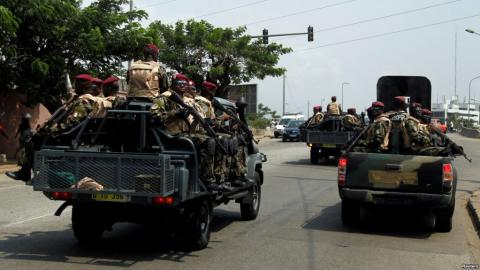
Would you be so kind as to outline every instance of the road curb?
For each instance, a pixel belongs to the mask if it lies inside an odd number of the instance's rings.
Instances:
[[[0,174],[5,174],[6,172],[13,171],[17,171],[20,167],[16,164],[0,164]]]
[[[472,217],[472,221],[474,225],[477,232],[480,232],[480,190],[477,190],[472,193],[468,200],[467,207],[471,217]]]

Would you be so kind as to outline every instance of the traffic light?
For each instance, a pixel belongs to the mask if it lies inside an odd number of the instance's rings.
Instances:
[[[267,29],[263,29],[263,44],[268,44],[268,31]]]
[[[308,35],[308,42],[312,42],[314,39],[314,37],[313,26],[308,26],[308,31],[307,29]]]

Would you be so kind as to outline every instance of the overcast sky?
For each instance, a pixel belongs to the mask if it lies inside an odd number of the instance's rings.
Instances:
[[[267,28],[270,34],[298,32],[306,32],[308,25],[312,25],[315,31],[326,29],[315,34],[314,42],[307,42],[307,36],[288,38],[269,38],[292,48],[294,52],[281,57],[279,65],[287,68],[286,88],[287,112],[306,112],[308,100],[311,106],[323,103],[324,107],[332,95],[336,95],[340,101],[342,82],[348,82],[344,89],[344,108],[355,107],[359,110],[366,108],[376,97],[376,82],[382,75],[420,75],[428,77],[432,84],[432,103],[444,96],[448,98],[454,94],[455,32],[458,36],[457,59],[457,94],[461,100],[468,95],[469,81],[480,74],[480,36],[467,33],[464,29],[469,28],[480,31],[480,0],[299,0],[295,1],[279,0],[133,0],[136,8],[145,10],[150,14],[149,21],[159,20],[170,23],[191,18],[207,20],[215,26],[230,27],[248,25],[247,34],[260,35],[263,28]],[[282,77],[269,77],[262,81],[251,81],[258,84],[258,97],[260,102],[278,111],[282,112]],[[480,98],[480,79],[472,82],[472,97]],[[92,1],[86,0],[85,5]]]

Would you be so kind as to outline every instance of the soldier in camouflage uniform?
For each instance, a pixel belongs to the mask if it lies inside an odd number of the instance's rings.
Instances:
[[[350,130],[356,130],[361,127],[361,122],[359,117],[356,113],[356,109],[354,108],[349,108],[347,111],[347,115],[344,116],[342,120],[343,126],[345,129]]]
[[[103,93],[107,101],[111,102],[112,104],[111,108],[121,108],[126,102],[126,100],[124,96],[119,95],[119,91],[120,87],[119,82],[119,78],[115,76],[111,76],[102,81],[102,85]]]
[[[130,67],[127,74],[127,81],[129,88],[127,96],[130,99],[144,99],[151,100],[156,97],[161,93],[167,91],[169,84],[165,69],[158,62],[159,48],[153,44],[148,44],[144,49],[144,59],[134,62]]]
[[[389,118],[384,114],[384,103],[377,101],[372,103],[371,111],[371,115],[373,120],[369,126],[367,132],[367,144],[370,152],[384,152],[388,151],[389,147],[389,137],[391,130],[391,122]]]
[[[307,128],[312,127],[322,122],[324,118],[324,114],[322,112],[322,106],[317,105],[319,106],[313,106],[313,115],[307,122],[306,126]]]
[[[205,131],[200,127],[196,130],[192,130],[192,125],[194,120],[187,110],[169,99],[172,93],[169,90],[162,93],[153,100],[153,104],[151,108],[151,114],[153,119],[168,133],[172,135],[183,135],[191,139],[195,145],[199,156],[200,165],[199,172],[200,178],[209,189],[217,189],[222,188],[216,184],[216,180],[214,174],[214,153],[209,145],[211,144],[211,138],[205,134]],[[182,74],[176,74],[173,79],[172,90],[182,97],[184,102],[188,105],[196,109],[203,118],[203,110],[198,105],[192,97],[188,97],[186,93],[188,89],[188,78]]]
[[[327,105],[327,114],[330,115],[341,115],[342,113],[341,105],[336,102],[336,96],[332,96],[331,98],[331,102]]]

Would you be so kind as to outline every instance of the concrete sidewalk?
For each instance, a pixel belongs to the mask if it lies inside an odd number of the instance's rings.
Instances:
[[[480,233],[480,190],[477,190],[473,192],[468,201],[467,206],[468,209],[472,218],[472,220],[477,231],[478,232]]]

